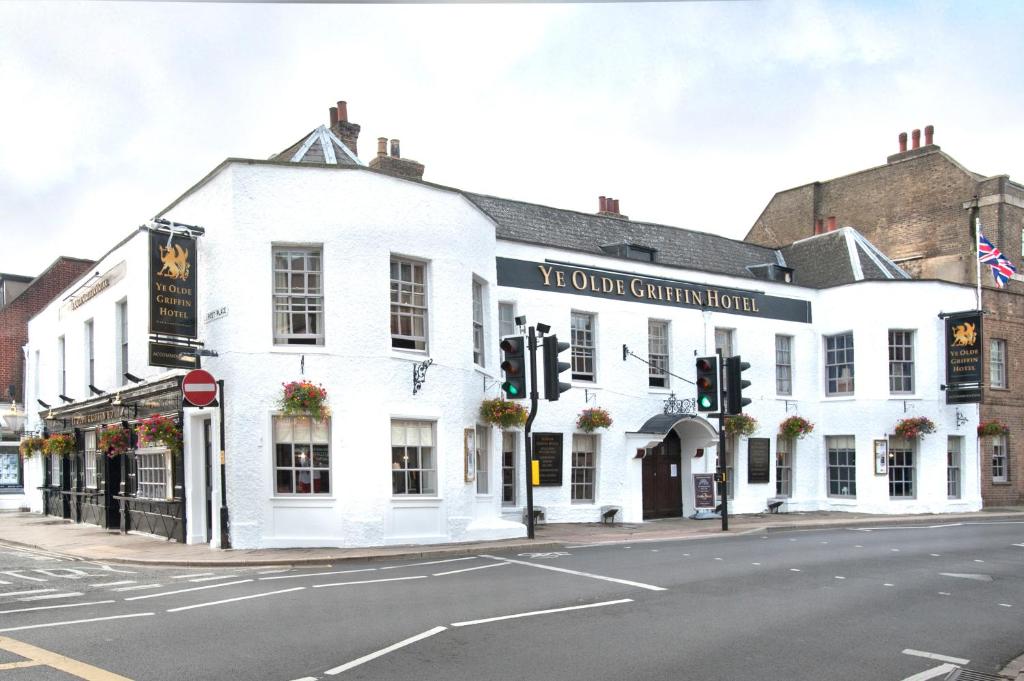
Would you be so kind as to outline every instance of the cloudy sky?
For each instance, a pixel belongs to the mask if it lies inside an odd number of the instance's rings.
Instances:
[[[475,191],[582,211],[597,211],[598,195],[614,196],[629,217],[742,238],[775,191],[881,164],[896,150],[898,133],[934,124],[936,143],[974,172],[1024,178],[1023,2],[798,2],[744,2],[396,5],[0,2],[0,272],[35,275],[59,254],[95,258],[162,209],[226,157],[267,158],[327,120],[327,109],[337,100],[347,100],[350,120],[362,126],[359,149],[364,162],[372,157],[378,136],[401,138],[403,155],[426,164],[425,180]]]

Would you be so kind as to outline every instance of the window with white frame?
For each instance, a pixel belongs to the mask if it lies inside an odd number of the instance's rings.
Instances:
[[[595,499],[595,480],[596,446],[597,435],[588,435],[574,434],[572,446],[571,499],[573,503],[593,503]]]
[[[302,495],[331,494],[330,460],[329,419],[320,420],[307,417],[273,416],[274,443],[275,495]]]
[[[171,477],[169,452],[165,449],[144,449],[138,451],[136,456],[137,468],[137,485],[136,496],[141,498],[167,500],[171,498],[169,481]]]
[[[1006,369],[1006,341],[1002,339],[991,339],[990,344],[990,387],[995,388],[1008,388]]]
[[[404,421],[394,420],[391,425],[392,479],[392,491],[394,496],[427,495],[436,495],[436,459],[434,441],[434,423],[424,421]]]
[[[775,342],[776,374],[776,391],[778,395],[792,395],[792,345],[793,337],[784,335],[775,335]]]
[[[424,263],[392,256],[390,263],[391,293],[391,335],[393,348],[425,351],[427,347],[427,324],[428,320],[426,266]]]
[[[1003,434],[992,436],[992,482],[1004,483],[1009,481],[1007,442],[1007,436]]]
[[[320,246],[273,246],[273,264],[274,286],[273,300],[274,312],[274,334],[273,341],[275,345],[324,345],[324,302],[322,272],[322,250]]]
[[[23,487],[23,470],[21,458],[19,454],[18,442],[14,441],[4,442],[0,435],[0,489],[8,490]]]
[[[961,466],[964,437],[960,436],[948,436],[947,441],[947,498],[952,499],[957,499],[961,498]]]
[[[595,367],[595,316],[589,313],[577,312],[571,312],[571,345],[572,379],[575,380],[592,382],[596,380]]]
[[[825,337],[827,395],[837,395],[854,394],[854,343],[852,331],[841,334]]]
[[[669,322],[661,320],[648,319],[649,353],[649,387],[669,388]]]
[[[473,326],[472,330],[473,336],[473,360],[476,365],[484,366],[485,362],[484,337],[484,296],[483,283],[473,279],[472,288]]]
[[[508,302],[499,302],[498,307],[499,336],[503,338],[507,336],[514,335],[516,331],[515,320],[515,307],[514,303]]]
[[[851,436],[826,436],[828,489],[828,495],[835,497],[856,497],[856,461],[855,438]]]
[[[58,339],[57,351],[58,367],[57,377],[58,381],[58,394],[65,395],[67,391],[66,380],[66,353],[65,336],[61,335]]]
[[[502,437],[502,506],[514,506],[516,502],[517,469],[516,465],[517,457],[517,432],[503,432]]]
[[[84,327],[85,370],[86,384],[84,391],[85,396],[90,396],[91,392],[88,386],[95,385],[95,359],[94,336],[94,321],[91,319],[85,322]]]
[[[476,432],[475,442],[476,450],[476,490],[477,494],[484,495],[489,493],[490,489],[489,485],[490,467],[490,427],[486,426],[476,425]]]
[[[914,393],[914,362],[913,331],[905,330],[889,330],[888,334],[889,370],[889,387],[891,393]]]
[[[724,384],[728,385],[728,368],[725,362],[725,358],[733,356],[735,334],[734,329],[722,328],[715,328],[715,346],[716,352],[722,357],[722,365],[721,374]]]
[[[85,487],[92,489],[97,487],[97,432],[94,430],[84,432],[84,467]]]
[[[889,492],[890,498],[915,498],[915,463],[914,440],[898,436],[890,436],[888,447],[888,466]]]
[[[115,378],[115,385],[123,385],[127,383],[124,373],[129,371],[128,360],[128,330],[127,325],[128,305],[127,300],[122,300],[116,304],[117,337],[118,350],[116,366],[117,374]]]
[[[793,440],[785,437],[779,436],[776,443],[776,496],[784,497],[788,497],[792,496],[793,465]]]
[[[59,487],[61,484],[61,471],[60,466],[62,457],[58,454],[50,454],[50,486],[55,487]]]

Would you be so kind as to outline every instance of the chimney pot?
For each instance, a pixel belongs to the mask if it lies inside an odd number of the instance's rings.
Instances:
[[[919,149],[920,145],[920,137],[921,133],[920,129],[914,129],[912,132],[912,149]]]
[[[899,150],[901,153],[907,151],[907,142],[908,136],[906,132],[901,132],[899,135]]]
[[[395,158],[400,158],[400,143],[398,139],[390,139],[390,155]]]
[[[612,212],[616,214],[620,214],[619,207],[619,200],[617,199],[612,199],[613,203]]]
[[[824,231],[823,228],[823,219],[819,218],[814,221],[814,234],[820,234]]]
[[[338,120],[338,112],[337,107],[329,107],[329,123],[332,128],[337,124]]]
[[[602,195],[603,196],[599,196],[599,212],[607,212],[607,201],[606,197]]]
[[[385,137],[378,137],[378,143],[377,156],[387,156],[387,145],[388,139]]]
[[[831,215],[828,219],[828,231],[834,231],[836,228],[836,217]]]
[[[338,101],[337,104],[338,120],[341,122],[348,122],[347,109],[347,101]]]
[[[934,125],[929,125],[924,128],[925,138],[925,145],[933,145]]]

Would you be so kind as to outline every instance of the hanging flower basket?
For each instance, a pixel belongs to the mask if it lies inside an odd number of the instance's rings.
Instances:
[[[181,429],[174,420],[168,417],[158,415],[142,420],[135,429],[138,437],[138,447],[152,446],[156,443],[164,445],[175,455],[181,454],[183,438]]]
[[[905,438],[911,438],[922,437],[927,434],[935,432],[936,428],[935,423],[928,418],[923,416],[903,419],[897,423],[894,430],[895,434]]]
[[[327,391],[320,385],[303,380],[283,383],[283,393],[279,400],[279,405],[283,414],[287,416],[309,416],[322,422],[331,414],[327,405]]]
[[[979,424],[977,428],[977,433],[979,437],[988,437],[1009,434],[1009,427],[998,420],[994,419]]]
[[[790,439],[801,439],[813,431],[815,427],[813,423],[802,417],[794,415],[787,418],[780,423],[779,428],[779,434],[785,438]]]
[[[99,432],[98,441],[98,448],[110,458],[125,454],[130,450],[130,432],[119,425],[105,427]]]
[[[66,456],[75,451],[75,439],[73,435],[69,434],[53,434],[45,439],[42,449],[45,454],[52,455]]]
[[[579,414],[576,425],[580,429],[589,433],[598,428],[607,428],[611,426],[613,421],[608,411],[599,407],[589,409],[585,409]]]
[[[19,444],[19,450],[23,459],[31,459],[37,451],[42,451],[45,441],[43,437],[30,436],[21,440]]]
[[[524,427],[529,415],[526,409],[518,403],[497,398],[482,401],[479,412],[480,416],[486,423],[497,426],[503,430],[519,428]]]
[[[724,428],[727,435],[732,436],[738,435],[748,437],[757,431],[758,427],[758,421],[753,417],[743,413],[736,415],[727,417],[724,424]]]

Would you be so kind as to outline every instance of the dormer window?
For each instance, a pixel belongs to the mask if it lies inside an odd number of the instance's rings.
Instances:
[[[646,262],[655,262],[655,257],[656,249],[632,244],[623,243],[619,244],[602,245],[601,248],[605,253],[618,257]]]

